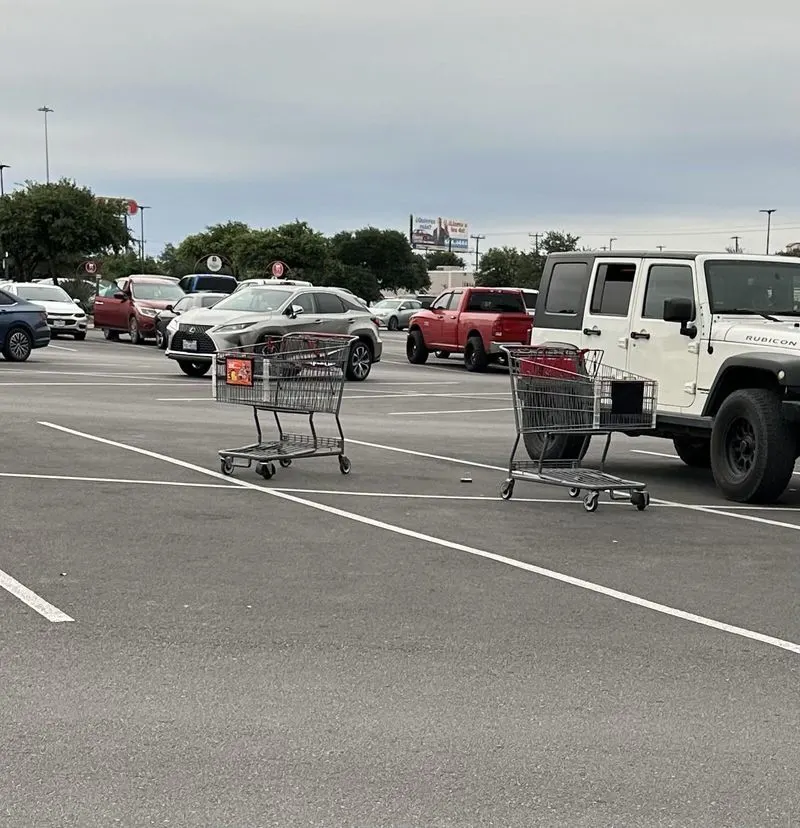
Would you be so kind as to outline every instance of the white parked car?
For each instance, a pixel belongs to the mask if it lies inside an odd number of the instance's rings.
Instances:
[[[47,323],[50,328],[52,338],[62,335],[72,336],[75,340],[84,340],[86,336],[88,319],[78,299],[73,299],[61,288],[54,285],[35,283],[4,282],[0,286],[4,290],[42,307],[47,312]]]

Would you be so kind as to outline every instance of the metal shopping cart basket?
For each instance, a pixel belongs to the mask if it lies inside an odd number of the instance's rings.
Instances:
[[[338,456],[340,471],[347,475],[351,469],[351,462],[344,453],[345,443],[339,416],[348,354],[355,337],[340,335],[320,335],[313,333],[293,333],[269,338],[266,343],[217,352],[215,356],[213,383],[214,398],[220,403],[252,406],[258,442],[238,448],[219,450],[222,474],[231,475],[236,467],[250,468],[256,462],[256,472],[267,480],[276,473],[275,460],[284,468],[291,465],[294,459],[325,456]],[[279,414],[307,415],[309,433],[291,433],[284,431]],[[316,414],[333,415],[338,437],[318,436],[314,420]],[[273,411],[278,438],[265,442],[259,417],[259,411]]]
[[[651,499],[644,483],[621,478],[604,471],[613,432],[631,433],[650,431],[656,425],[657,382],[603,365],[603,351],[531,346],[504,346],[508,358],[517,435],[509,462],[508,478],[501,485],[501,498],[512,498],[515,480],[527,480],[568,488],[570,497],[577,498],[585,491],[584,508],[591,513],[597,509],[600,493],[606,490],[612,500],[628,500],[641,511],[647,508]],[[552,438],[559,435],[583,436],[583,446],[572,459],[547,460],[545,456]],[[527,432],[542,434],[540,458],[522,461],[514,459],[521,440]],[[604,435],[606,439],[599,469],[584,468],[581,464],[591,436]]]

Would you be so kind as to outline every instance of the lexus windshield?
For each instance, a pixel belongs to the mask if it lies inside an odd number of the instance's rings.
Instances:
[[[215,310],[250,312],[268,312],[276,310],[282,306],[292,294],[292,291],[278,289],[253,287],[232,294],[215,305]]]
[[[797,265],[782,262],[723,260],[705,262],[705,275],[712,314],[733,313],[768,315],[800,315],[800,260]]]

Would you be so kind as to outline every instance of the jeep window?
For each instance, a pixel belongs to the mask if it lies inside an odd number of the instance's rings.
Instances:
[[[475,291],[471,293],[466,310],[472,312],[497,313],[527,313],[521,294],[506,292]]]
[[[627,317],[636,271],[636,265],[619,263],[601,263],[598,268],[590,308],[592,314],[610,315],[614,316]]]
[[[563,262],[555,264],[551,273],[545,304],[546,313],[577,315],[581,310],[590,277],[589,267],[586,262]]]
[[[796,265],[783,262],[755,261],[709,260],[704,265],[707,288],[712,313],[764,313],[790,315],[800,315],[800,304],[795,297],[800,293],[800,262]]]
[[[692,268],[687,265],[658,264],[650,266],[648,274],[642,314],[643,318],[664,319],[664,304],[667,299],[688,299],[692,302],[693,312],[691,319],[695,318],[694,312],[695,304]]]

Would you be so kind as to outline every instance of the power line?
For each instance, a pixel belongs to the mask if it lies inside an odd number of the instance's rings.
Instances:
[[[738,234],[764,232],[763,225],[742,227],[720,227],[700,229],[675,229],[671,230],[655,229],[648,231],[641,230],[631,231],[618,231],[624,236],[640,237],[651,236],[714,236],[728,234],[733,230]],[[520,236],[526,234],[524,230],[516,231],[490,231],[484,234],[488,237],[501,237]],[[771,230],[800,230],[800,225],[789,224],[785,225],[772,224]],[[608,231],[592,231],[583,231],[582,237],[596,236],[608,238]]]

